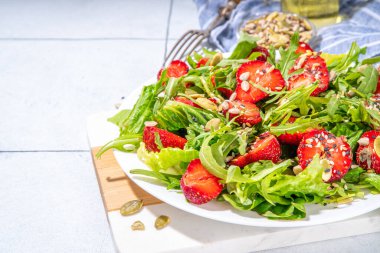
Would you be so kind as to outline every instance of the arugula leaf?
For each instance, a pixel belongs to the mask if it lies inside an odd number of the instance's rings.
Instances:
[[[96,155],[97,158],[100,158],[102,154],[104,154],[107,150],[112,149],[116,149],[123,152],[135,152],[138,148],[142,139],[142,134],[125,134],[111,141],[106,144],[100,149]]]
[[[361,72],[363,76],[361,77],[359,77],[358,81],[359,85],[357,89],[360,92],[364,94],[371,94],[375,91],[377,86],[378,80],[379,75],[377,70],[371,65],[367,65],[365,69],[361,71]]]
[[[159,172],[140,169],[129,170],[131,174],[141,175],[154,178],[158,180],[166,186],[168,190],[172,189],[176,190],[180,190],[180,181],[181,175],[172,175]]]
[[[200,125],[204,125],[210,120],[214,118],[220,118],[222,123],[226,122],[225,118],[215,112],[208,110],[201,109],[182,103],[175,101],[168,101],[160,110],[156,112],[154,118],[159,124],[161,128],[171,131],[175,131],[186,128],[192,123],[196,123]]]
[[[242,32],[240,34],[240,38],[236,46],[232,52],[229,58],[230,60],[235,59],[244,59],[248,57],[252,50],[253,49],[257,46],[256,42],[260,39],[252,36]]]
[[[120,133],[121,136],[127,134],[133,134],[142,133],[144,126],[144,122],[152,120],[153,114],[152,110],[154,105],[156,101],[156,85],[152,84],[144,87],[140,96],[133,108],[129,114],[125,114],[127,117],[123,119],[119,119]]]
[[[299,55],[294,52],[298,49],[299,41],[299,36],[298,32],[295,32],[291,38],[289,47],[286,49],[280,48],[279,51],[281,58],[276,64],[276,68],[280,70],[282,75],[286,81],[289,77],[289,71],[293,66],[295,61],[298,57]]]

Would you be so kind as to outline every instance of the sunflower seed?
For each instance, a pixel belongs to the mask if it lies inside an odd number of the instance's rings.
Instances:
[[[241,110],[240,112],[240,109],[236,108],[232,108],[228,110],[228,113],[233,114],[240,114]]]
[[[250,75],[250,72],[245,72],[241,74],[239,78],[241,79],[239,80],[246,81],[247,81]]]
[[[242,90],[247,92],[250,88],[250,86],[249,82],[245,81],[244,80],[241,84],[241,86]]]
[[[145,230],[145,225],[140,221],[135,221],[131,226],[131,228],[133,231],[140,230],[140,231]]]
[[[121,215],[126,216],[134,214],[140,211],[143,205],[143,201],[141,200],[133,200],[126,203],[121,207],[120,211]]]
[[[148,127],[153,127],[157,125],[158,123],[155,121],[146,121],[145,120],[144,125]]]
[[[170,222],[170,218],[168,216],[162,215],[158,217],[155,222],[155,228],[157,229],[161,229],[167,226]]]
[[[369,143],[369,138],[365,137],[364,137],[362,139],[361,137],[358,141],[358,144],[362,146],[367,146]]]

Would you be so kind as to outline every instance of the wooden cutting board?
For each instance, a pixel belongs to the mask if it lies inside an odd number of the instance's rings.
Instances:
[[[100,159],[96,158],[97,153],[101,147],[96,147],[91,149],[91,153],[102,197],[105,208],[107,212],[117,210],[125,203],[131,200],[138,199],[143,200],[144,205],[152,205],[161,203],[162,202],[146,192],[129,179],[118,164],[113,154],[112,150],[105,152]]]

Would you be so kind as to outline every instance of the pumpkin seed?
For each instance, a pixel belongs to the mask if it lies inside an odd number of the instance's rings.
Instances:
[[[167,226],[170,222],[170,218],[168,216],[162,215],[158,217],[155,222],[155,228],[157,229],[161,229]]]
[[[374,148],[375,152],[379,157],[380,155],[380,136],[379,136],[375,139],[374,144]]]
[[[300,165],[296,165],[298,166],[293,167],[293,171],[295,175],[297,175],[303,171],[301,166]]]
[[[220,126],[221,120],[218,118],[214,118],[210,120],[206,123],[205,127],[205,131],[207,132],[213,130],[211,129],[215,130],[218,130],[219,128],[219,124]]]
[[[134,214],[140,211],[143,205],[143,201],[141,200],[133,200],[126,203],[121,207],[120,212],[121,215],[126,216]]]
[[[212,110],[216,111],[217,110],[217,106],[213,102],[206,98],[197,98],[196,101],[200,106],[206,109]]]
[[[212,58],[210,62],[210,66],[216,66],[221,60],[222,62],[223,56],[222,54],[218,52],[218,53],[215,54]]]
[[[131,226],[131,228],[133,231],[138,230],[145,230],[145,226],[142,222],[138,220],[139,221],[135,221]]]

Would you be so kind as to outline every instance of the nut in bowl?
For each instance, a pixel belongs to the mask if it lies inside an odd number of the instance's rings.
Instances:
[[[255,19],[251,19],[244,23],[241,29],[241,31],[254,37],[260,38],[257,42],[258,45],[267,48],[272,45],[276,48],[287,47],[293,34],[297,31],[299,32],[300,40],[302,42],[310,43],[313,38],[316,37],[316,29],[312,23],[306,19],[296,14],[291,13],[275,12],[271,12]]]

